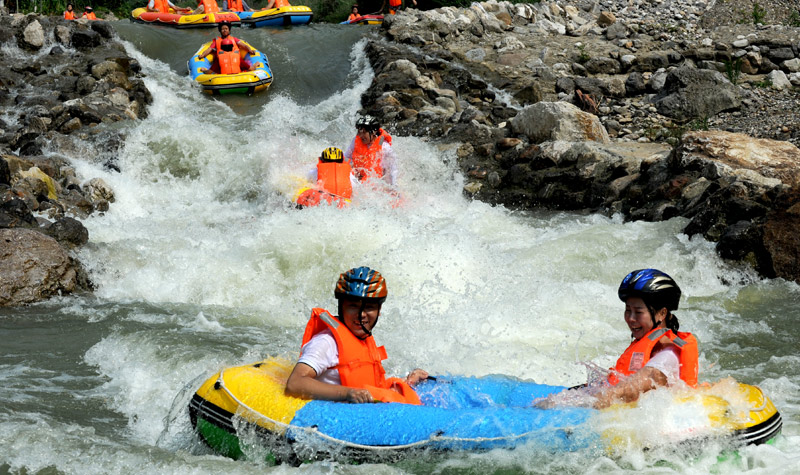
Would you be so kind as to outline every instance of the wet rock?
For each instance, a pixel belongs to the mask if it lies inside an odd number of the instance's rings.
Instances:
[[[557,140],[565,140],[569,141],[582,140],[598,141],[605,143],[609,142],[608,134],[597,117],[581,110],[572,104],[561,102],[541,102],[524,108],[511,122],[512,130],[516,133],[527,136],[534,143]]]
[[[56,295],[71,293],[79,289],[78,271],[73,261],[56,240],[36,231],[25,229],[0,229],[0,306],[17,306],[35,302]]]
[[[71,217],[62,217],[44,229],[45,233],[60,243],[65,245],[71,248],[87,244],[89,237],[88,231],[81,222]]]
[[[37,20],[33,20],[23,31],[22,44],[33,49],[40,49],[44,44],[44,31],[41,24]]]

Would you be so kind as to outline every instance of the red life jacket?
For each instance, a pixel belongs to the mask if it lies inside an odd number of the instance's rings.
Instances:
[[[320,161],[317,165],[318,179],[318,183],[324,191],[343,198],[350,199],[352,195],[352,186],[350,179],[351,166],[347,163],[339,162],[324,162]]]
[[[689,332],[677,332],[677,334],[666,328],[655,328],[639,340],[634,341],[619,358],[615,367],[609,375],[608,380],[610,384],[615,385],[620,381],[618,375],[631,375],[644,367],[651,357],[652,350],[662,337],[667,337],[679,348],[680,378],[688,385],[692,387],[697,386],[698,374],[698,343],[695,337]]]
[[[75,16],[74,11],[65,11],[64,14],[64,19],[67,20],[74,20],[75,18]]]
[[[217,59],[219,66],[220,74],[236,74],[241,72],[240,61],[241,63],[241,58],[236,38],[230,36],[228,37],[233,43],[233,50],[229,52],[222,50],[222,38],[215,38],[215,46],[217,55]]]
[[[304,333],[302,342],[303,346],[316,334],[326,329],[332,332],[338,347],[339,357],[339,364],[336,366],[343,386],[367,389],[375,399],[384,402],[396,402],[420,405],[420,400],[416,393],[405,381],[398,378],[385,378],[385,370],[380,362],[388,357],[383,346],[377,347],[371,335],[362,341],[354,336],[346,326],[325,310],[320,308],[314,308]]]
[[[88,13],[84,13],[83,18],[85,18],[89,20],[96,20],[96,14],[93,12],[86,12]]]
[[[379,129],[379,135],[368,147],[357,135],[354,142],[354,148],[352,158],[353,167],[359,180],[363,181],[368,177],[373,177],[382,178],[384,174],[382,163],[383,156],[382,147],[384,141],[391,145],[391,136],[382,129]]]
[[[402,1],[403,0],[389,0],[389,4],[394,10],[398,10],[401,5]]]
[[[215,0],[200,0],[201,4],[205,7],[203,13],[207,14],[220,12],[220,10]]]
[[[227,0],[228,10],[236,12],[243,12],[244,10],[242,2],[242,0]]]

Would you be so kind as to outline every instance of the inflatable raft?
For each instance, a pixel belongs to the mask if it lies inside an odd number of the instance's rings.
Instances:
[[[285,7],[268,9],[251,12],[237,12],[242,25],[254,27],[301,25],[308,24],[314,15],[310,7],[304,6],[287,6]]]
[[[335,205],[339,208],[344,208],[350,204],[350,199],[335,195],[317,187],[307,186],[299,189],[294,198],[293,201],[298,208],[301,208],[317,206],[321,204]]]
[[[371,25],[379,25],[383,23],[384,17],[383,15],[363,15],[350,20],[345,20],[339,24],[348,24]]]
[[[131,21],[151,24],[164,25],[179,28],[206,28],[215,27],[222,22],[227,22],[235,25],[239,25],[240,21],[236,13],[228,12],[190,14],[148,12],[145,7],[135,9],[131,13]]]
[[[353,461],[397,459],[419,450],[485,450],[531,444],[550,451],[571,451],[604,445],[610,452],[625,439],[625,435],[614,431],[596,432],[588,421],[597,416],[623,417],[636,407],[627,405],[600,411],[585,408],[541,409],[530,407],[533,400],[566,389],[559,386],[543,385],[502,376],[441,378],[420,383],[417,388],[423,406],[390,403],[354,404],[298,399],[284,395],[284,386],[293,365],[288,360],[268,359],[258,363],[225,369],[206,380],[194,394],[188,407],[191,422],[200,437],[217,453],[234,458],[243,457],[255,445],[267,448],[256,455],[280,461],[335,457]],[[715,386],[693,390],[677,399],[674,405],[700,403],[709,416],[699,423],[694,416],[680,424],[664,424],[674,433],[673,442],[705,440],[710,437],[724,437],[734,446],[768,443],[779,434],[783,422],[775,406],[758,388],[729,380],[739,401],[733,404],[715,392]],[[746,408],[742,409],[741,401],[746,401]]]
[[[203,44],[188,62],[188,69],[191,77],[200,85],[204,92],[215,95],[230,94],[245,94],[249,95],[267,89],[274,79],[266,56],[244,41],[240,40],[252,48],[257,53],[253,56],[240,49],[241,57],[248,60],[256,68],[252,71],[245,71],[235,74],[206,74],[200,70],[211,67],[211,56],[201,57],[197,56],[212,44],[210,42]]]

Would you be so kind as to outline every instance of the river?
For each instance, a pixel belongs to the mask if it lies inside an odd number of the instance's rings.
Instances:
[[[717,257],[713,243],[681,234],[684,220],[624,223],[621,218],[553,212],[517,212],[466,199],[454,152],[413,137],[394,137],[400,164],[401,206],[366,189],[350,208],[293,209],[287,198],[326,146],[345,147],[352,138],[361,96],[373,77],[363,52],[368,27],[329,25],[233,31],[268,55],[276,79],[269,90],[251,97],[212,97],[202,94],[187,77],[186,61],[216,30],[176,30],[121,21],[114,24],[130,53],[140,61],[154,99],[147,119],[124,125],[127,136],[114,172],[79,156],[71,157],[81,178],[102,177],[117,193],[109,211],[84,220],[91,240],[78,254],[97,286],[94,295],[62,297],[24,308],[0,309],[0,378],[0,473],[517,473],[668,473],[797,473],[800,469],[800,289],[796,283],[762,279]],[[548,384],[574,385],[586,380],[586,361],[608,368],[631,338],[615,290],[624,275],[634,269],[653,266],[672,274],[685,292],[678,315],[682,330],[693,331],[701,341],[701,381],[731,378],[762,387],[783,414],[784,432],[774,445],[741,448],[739,458],[717,463],[721,448],[711,442],[697,458],[679,452],[630,452],[612,457],[598,450],[552,455],[530,447],[375,465],[351,465],[325,461],[294,468],[213,456],[193,435],[180,398],[200,374],[273,356],[294,357],[312,306],[334,309],[333,285],[340,272],[362,264],[382,271],[390,291],[374,336],[389,351],[388,373],[401,376],[418,366],[434,374],[507,374]],[[646,418],[625,423],[644,432],[652,422]]]

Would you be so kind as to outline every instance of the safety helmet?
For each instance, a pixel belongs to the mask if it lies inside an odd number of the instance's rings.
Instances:
[[[356,125],[356,129],[364,129],[371,132],[376,132],[380,129],[380,125],[377,119],[370,115],[365,115],[357,120]]]
[[[349,298],[382,303],[386,298],[388,294],[386,282],[380,273],[365,266],[351,269],[341,274],[336,284],[334,295],[337,299]]]
[[[681,291],[676,282],[668,274],[656,269],[642,269],[630,272],[623,280],[620,285],[618,291],[618,296],[623,302],[632,297],[638,297],[643,299],[645,303],[653,307],[657,310],[661,308],[667,308],[670,312],[678,309]]]
[[[93,9],[92,7],[87,5],[86,7],[85,5],[85,10],[88,11],[92,11]]]
[[[336,147],[329,147],[322,151],[321,159],[326,162],[342,162],[344,159],[343,153],[341,149]]]

